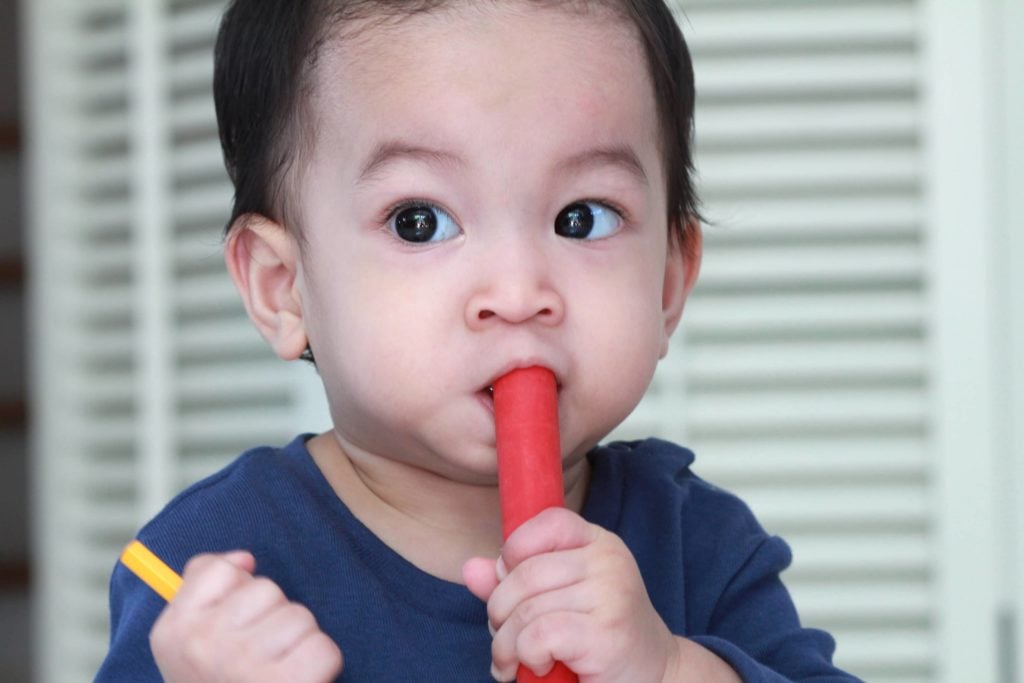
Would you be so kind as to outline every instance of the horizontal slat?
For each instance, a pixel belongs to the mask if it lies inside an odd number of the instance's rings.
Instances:
[[[172,210],[175,222],[179,224],[211,223],[217,225],[221,225],[227,221],[231,208],[233,193],[232,187],[225,174],[223,183],[211,183],[195,188],[190,188],[185,192],[176,193]]]
[[[820,54],[811,59],[799,54],[759,54],[746,56],[708,57],[695,61],[700,97],[706,101],[722,99],[753,100],[767,98],[822,97],[840,94],[845,97],[915,92],[918,86],[918,66],[913,54],[902,50],[876,50],[865,54]]]
[[[809,288],[828,286],[847,286],[859,283],[873,287],[881,283],[914,283],[922,280],[924,268],[922,251],[915,245],[850,245],[839,249],[827,246],[793,244],[789,245],[721,247],[706,251],[701,272],[701,285],[706,289],[726,286],[747,288],[757,291],[774,286],[799,286]]]
[[[866,430],[919,429],[926,423],[927,403],[924,392],[917,390],[889,390],[803,391],[776,391],[705,393],[693,393],[687,409],[690,427],[694,434],[743,433],[751,430],[770,433],[862,429]]]
[[[75,214],[75,233],[81,240],[100,240],[107,242],[114,240],[122,240],[126,242],[131,240],[130,230],[132,215],[132,207],[125,200],[115,202],[93,202],[83,203],[80,210]]]
[[[101,296],[75,289],[68,291],[68,303],[69,309],[73,310],[75,319],[81,323],[100,322],[108,322],[116,320],[130,321],[133,314],[134,298],[129,288],[106,288]]]
[[[66,383],[69,392],[83,407],[116,404],[121,404],[134,400],[136,388],[133,376],[129,373],[88,373],[80,372],[68,378]]]
[[[95,191],[118,187],[127,187],[131,184],[132,160],[127,157],[110,157],[99,159],[84,159],[79,164],[78,169],[81,174],[80,186],[87,191]]]
[[[238,292],[224,272],[214,272],[212,273],[193,276],[177,284],[174,291],[176,308],[183,311],[192,310],[202,310],[208,308],[204,304],[215,301],[217,307],[221,307],[222,303],[227,302],[232,309],[241,310],[241,305]]]
[[[795,487],[790,489],[745,487],[740,493],[769,531],[780,533],[785,537],[793,529],[816,529],[829,530],[833,533],[841,529],[878,528],[892,529],[901,526],[925,527],[931,516],[928,491],[923,486],[911,484],[880,484],[817,486],[806,489]]]
[[[133,270],[134,245],[127,241],[109,244],[93,245],[86,242],[80,250],[78,256],[80,257],[76,274],[76,278],[98,281],[112,282],[117,281],[130,282]]]
[[[97,155],[96,150],[101,150],[103,155],[109,155],[108,148],[117,148],[117,153],[127,157],[131,152],[130,122],[127,110],[115,110],[99,113],[89,118],[88,126],[89,134],[86,139],[77,141],[85,157],[91,157]]]
[[[911,398],[914,390],[868,389],[857,388],[843,391],[822,389],[811,391],[803,389],[767,392],[722,392],[699,394],[693,391],[685,403],[655,395],[648,396],[614,432],[613,439],[641,439],[654,435],[694,447],[710,464],[702,460],[701,467],[716,474],[715,463],[720,462],[732,480],[788,481],[794,484],[807,479],[835,479],[824,462],[814,469],[800,469],[798,464],[814,459],[814,451],[798,451],[779,460],[781,470],[777,474],[768,460],[756,465],[748,462],[761,453],[761,444],[774,439],[792,440],[798,443],[811,438],[840,440],[861,436],[900,441],[919,438],[926,426],[924,417],[927,408],[923,388],[918,399]],[[895,447],[885,451],[899,457],[882,470],[891,476],[911,477],[918,461],[917,450],[899,454]],[[878,478],[877,472],[853,467],[848,476],[861,478]],[[734,444],[735,456],[718,454],[722,441]],[[829,457],[830,450],[822,450],[821,458]],[[869,457],[867,463],[880,461]]]
[[[172,92],[176,92],[203,89],[207,90],[211,87],[213,74],[213,65],[209,54],[202,52],[191,52],[177,57],[169,66],[169,81]]]
[[[77,21],[89,24],[88,30],[95,30],[97,26],[123,22],[128,10],[127,0],[91,0],[87,3],[67,3],[61,8],[73,13]],[[79,34],[89,32],[84,30]]]
[[[935,639],[931,628],[922,627],[908,627],[899,626],[888,629],[877,628],[868,630],[832,629],[837,642],[836,661],[872,683],[878,679],[873,673],[887,670],[924,676],[933,671],[938,658],[934,648]],[[900,675],[896,680],[901,681],[911,680]],[[928,676],[925,680],[931,681],[936,680]]]
[[[877,531],[873,533],[855,532],[850,533],[790,534],[785,538],[794,551],[794,565],[784,574],[788,583],[812,577],[819,581],[823,579],[855,576],[863,578],[898,576],[915,577],[924,582],[931,572],[934,555],[927,533]]]
[[[293,417],[282,410],[266,411],[260,414],[248,409],[218,409],[199,414],[182,417],[179,424],[178,438],[184,447],[188,447],[192,444],[208,444],[213,445],[242,440],[252,445],[268,443],[281,443],[292,436],[295,429]]]
[[[193,43],[200,39],[207,39],[212,47],[224,8],[221,2],[209,2],[203,4],[193,5],[183,9],[176,9],[170,13],[168,25],[168,38],[172,45],[184,43],[189,44]]]
[[[920,155],[915,149],[889,146],[876,146],[851,149],[811,149],[772,151],[713,152],[704,154],[698,159],[702,192],[707,195],[742,194],[770,195],[777,193],[812,195],[822,189],[830,190],[841,188],[848,192],[868,188],[916,187],[921,181]]]
[[[170,125],[172,130],[176,131],[183,130],[208,129],[214,134],[213,144],[220,145],[216,138],[216,116],[214,104],[208,93],[203,93],[201,96],[197,94],[193,96],[177,98],[171,103],[170,116]]]
[[[132,363],[134,351],[132,335],[127,335],[121,330],[106,331],[102,330],[96,330],[76,341],[76,349],[78,357],[86,364],[111,364],[111,360],[126,364]]]
[[[97,495],[72,489],[66,494],[68,498],[66,506],[62,506],[60,514],[67,524],[67,538],[61,538],[61,542],[70,547],[73,554],[75,548],[87,546],[99,547],[111,544],[121,545],[124,539],[129,538],[139,522],[135,517],[136,505],[134,497],[130,496]]]
[[[270,362],[251,362],[249,363],[226,363],[218,367],[203,367],[198,369],[182,368],[176,374],[175,394],[179,402],[186,405],[191,402],[206,402],[239,401],[255,395],[279,395],[286,394],[292,374],[287,364]]]
[[[201,357],[207,355],[224,355],[227,350],[240,350],[245,347],[254,348],[263,348],[265,343],[247,318],[235,318],[225,320],[207,321],[183,324],[176,335],[176,347],[180,355],[192,357]]]
[[[868,433],[846,438],[828,437],[809,438],[743,439],[735,437],[693,439],[690,443],[697,456],[696,470],[713,481],[725,480],[736,481],[796,483],[809,480],[888,480],[921,477],[928,467],[925,442],[921,437],[872,437]]]
[[[703,339],[717,340],[722,336],[735,335],[745,344],[744,334],[756,339],[772,333],[785,332],[803,333],[812,336],[828,331],[856,334],[868,331],[889,332],[894,336],[901,336],[909,329],[920,329],[924,323],[922,295],[916,292],[812,292],[777,295],[703,293],[700,284],[688,304],[683,324],[692,344],[703,343]]]
[[[100,421],[80,421],[71,431],[79,441],[82,449],[85,453],[91,450],[101,451],[114,448],[121,449],[133,447],[136,432],[138,427],[134,419],[119,416],[115,417],[107,417]]]
[[[173,177],[186,180],[193,177],[206,177],[225,173],[223,158],[219,146],[211,145],[208,141],[200,140],[200,141],[184,143],[177,146],[172,155],[171,166]]]
[[[123,102],[127,108],[129,86],[127,75],[122,71],[111,70],[92,72],[83,70],[73,79],[68,82],[68,93],[71,99],[79,103],[86,109],[113,102]]]
[[[796,200],[776,197],[745,197],[718,204],[710,203],[705,213],[715,223],[705,228],[704,233],[709,249],[720,242],[757,239],[765,241],[786,239],[793,240],[797,239],[823,242],[837,237],[848,239],[894,239],[918,234],[923,224],[922,205],[918,197],[910,193],[900,196],[874,195],[867,194],[855,197],[829,196],[802,197]]]
[[[89,538],[93,538],[115,534],[119,530],[135,526],[134,518],[136,513],[134,500],[115,500],[109,497],[87,496],[89,497],[73,496],[65,499],[64,512],[75,521],[76,536],[86,537],[83,542],[89,542]]]
[[[249,448],[257,444],[247,435],[238,435],[239,442],[236,448],[227,450],[219,449],[208,449],[208,454],[202,455],[195,455],[181,459],[178,470],[179,480],[179,486],[183,487],[207,477],[227,465]]]
[[[831,141],[844,143],[865,142],[870,143],[886,140],[904,142],[917,138],[920,115],[911,101],[873,101],[844,103],[810,102],[749,103],[743,106],[698,106],[696,115],[699,125],[696,137],[698,168],[706,150],[725,148],[781,146],[814,142],[821,144]]]
[[[224,261],[223,247],[219,233],[219,228],[210,227],[201,238],[191,234],[187,237],[176,239],[173,246],[175,267],[178,274],[179,282],[183,283],[192,277],[221,277],[225,282],[230,282]]]
[[[798,6],[789,5],[761,6],[756,5],[695,7],[684,1],[682,22],[689,42],[695,53],[708,50],[741,52],[753,49],[807,47],[833,47],[837,45],[855,45],[870,46],[897,43],[911,44],[917,36],[916,17],[910,4],[850,4],[808,3]]]
[[[237,291],[229,280],[225,279],[222,273],[197,276],[179,283],[175,297],[175,307],[184,325],[193,317],[205,319],[216,316],[228,317],[232,319],[245,317],[245,309]],[[210,285],[204,289],[204,284]]]
[[[77,478],[82,490],[132,490],[137,482],[135,470],[131,459],[126,458],[118,461],[100,462],[92,462],[89,467],[84,469]]]
[[[116,565],[121,549],[132,537],[137,527],[126,527],[127,531],[121,535],[115,534],[118,538],[112,542],[97,543],[94,539],[82,539],[86,542],[73,543],[67,550],[66,561],[73,564],[78,575],[84,584],[98,585],[100,590],[92,592],[91,598],[87,596],[82,606],[86,611],[99,617],[105,617],[107,609],[107,587],[109,578]]]
[[[789,582],[790,588],[803,620],[810,623],[846,623],[884,626],[892,622],[909,623],[927,625],[932,615],[932,595],[929,584],[924,581],[897,580],[834,583]]]
[[[111,22],[79,34],[73,46],[78,64],[108,64],[125,59],[127,55],[127,42],[128,36],[125,22]],[[120,70],[126,70],[125,66]]]
[[[768,384],[786,384],[828,383],[834,385],[869,382],[882,383],[922,381],[926,370],[925,350],[920,342],[909,340],[881,340],[781,343],[752,340],[746,343],[727,345],[693,345],[686,360],[692,366],[687,382],[690,387],[757,386]]]

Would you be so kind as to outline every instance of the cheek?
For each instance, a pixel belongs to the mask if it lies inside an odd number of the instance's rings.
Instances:
[[[578,342],[605,376],[614,376],[617,382],[642,393],[657,363],[662,345],[664,326],[661,304],[662,298],[662,278],[652,275],[653,269],[638,266],[621,272],[606,269],[599,280],[591,282],[585,301],[578,312],[583,332]]]
[[[454,324],[451,304],[445,305],[445,294],[435,285],[429,286],[411,274],[380,272],[375,273],[355,271],[334,286],[329,294],[331,300],[321,296],[320,321],[322,336],[329,348],[316,353],[318,359],[325,353],[332,354],[331,367],[343,385],[342,390],[373,385],[375,393],[403,393],[416,390],[432,363],[445,353]]]

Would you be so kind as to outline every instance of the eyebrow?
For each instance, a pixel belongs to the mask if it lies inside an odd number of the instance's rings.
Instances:
[[[611,166],[621,169],[645,185],[649,184],[648,176],[637,154],[629,146],[615,146],[589,149],[573,155],[558,164],[558,169],[562,172],[578,172],[590,169]]]
[[[432,166],[455,168],[463,165],[463,160],[457,155],[444,151],[400,140],[387,140],[377,145],[368,157],[359,174],[359,183],[367,182],[388,165],[404,159],[422,162]],[[556,168],[561,173],[581,172],[590,169],[611,166],[622,170],[645,185],[649,184],[648,176],[636,153],[629,146],[616,146],[589,149],[570,156],[559,163]]]
[[[387,166],[398,161],[406,159],[422,162],[432,166],[458,167],[463,164],[462,159],[451,153],[399,140],[388,140],[377,145],[368,157],[359,174],[359,183],[367,182]]]

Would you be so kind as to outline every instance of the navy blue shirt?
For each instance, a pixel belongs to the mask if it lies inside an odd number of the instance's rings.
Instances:
[[[256,556],[257,572],[275,581],[290,599],[306,605],[344,653],[343,681],[490,681],[490,642],[485,605],[461,585],[436,578],[415,567],[374,536],[342,503],[312,460],[303,435],[281,449],[266,447],[250,450],[220,472],[188,488],[141,530],[138,538],[179,573],[189,558],[199,553],[246,549]],[[747,681],[856,681],[831,665],[834,643],[826,632],[801,627],[790,596],[778,577],[792,557],[784,541],[765,532],[742,501],[697,477],[690,469],[693,453],[668,442],[653,439],[598,447],[589,454],[593,474],[582,517],[619,535],[633,552],[655,608],[673,633],[693,639],[722,657]],[[111,648],[96,678],[97,682],[160,681],[147,636],[164,604],[161,598],[120,564],[110,580]]]

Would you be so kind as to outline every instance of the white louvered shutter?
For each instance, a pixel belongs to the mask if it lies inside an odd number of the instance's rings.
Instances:
[[[694,447],[701,475],[744,496],[769,529],[790,541],[797,559],[786,577],[806,621],[838,636],[838,662],[873,682],[995,681],[990,672],[943,664],[958,637],[983,650],[993,638],[956,604],[955,583],[966,574],[949,543],[950,471],[943,404],[935,396],[949,381],[934,358],[949,329],[937,320],[938,278],[934,216],[943,206],[929,139],[935,139],[932,62],[950,42],[926,50],[945,4],[939,0],[693,0],[682,23],[694,53],[698,77],[697,158],[708,218],[704,271],[676,339],[648,397],[618,436],[662,435]],[[222,168],[210,95],[210,55],[222,0],[23,0],[29,37],[34,382],[38,680],[49,683],[89,680],[107,648],[107,578],[122,544],[170,495],[256,443],[280,443],[299,430],[325,427],[321,391],[311,370],[274,359],[247,320],[223,269],[219,237],[232,194]]]
[[[929,6],[912,0],[796,0],[792,1],[702,0],[682,3],[681,21],[693,52],[697,78],[696,159],[707,218],[704,266],[673,348],[644,404],[620,432],[630,436],[653,432],[690,444],[698,454],[697,472],[743,496],[769,530],[789,540],[796,560],[785,576],[805,624],[827,629],[838,639],[837,663],[874,683],[962,680],[960,662],[975,660],[969,680],[993,680],[991,630],[974,656],[946,652],[972,627],[948,625],[955,610],[943,602],[954,590],[942,579],[952,555],[944,552],[943,505],[950,504],[939,473],[943,412],[934,393],[946,368],[934,362],[940,329],[933,276],[946,277],[929,265],[936,178],[928,163],[929,78],[939,72],[928,68]],[[973,578],[992,576],[984,567]],[[972,614],[992,606],[981,602]]]
[[[232,195],[221,160],[211,97],[212,47],[223,3],[218,0],[34,0],[26,5],[31,41],[33,160],[33,234],[36,349],[36,531],[39,538],[37,634],[39,681],[89,681],[107,647],[107,583],[114,561],[135,530],[176,492],[255,444],[284,442],[302,428],[324,429],[324,409],[296,387],[316,381],[311,371],[277,361],[249,323],[222,264],[220,236]]]
[[[703,457],[699,472],[744,496],[768,528],[791,542],[797,559],[787,577],[804,621],[831,630],[839,644],[837,662],[872,682],[934,680],[935,650],[926,452],[927,398],[921,146],[917,124],[920,111],[916,8],[912,2],[730,3],[720,1],[688,6],[698,80],[697,161],[709,217],[705,270],[684,322],[679,370],[685,377],[689,442]]]
[[[85,680],[106,644],[105,589],[111,566],[111,551],[135,521],[136,478],[133,334],[136,320],[133,309],[131,193],[128,168],[133,148],[129,127],[125,4],[112,2],[34,3],[30,9],[30,123],[32,203],[32,277],[34,337],[34,443],[36,566],[36,661],[40,681]]]

